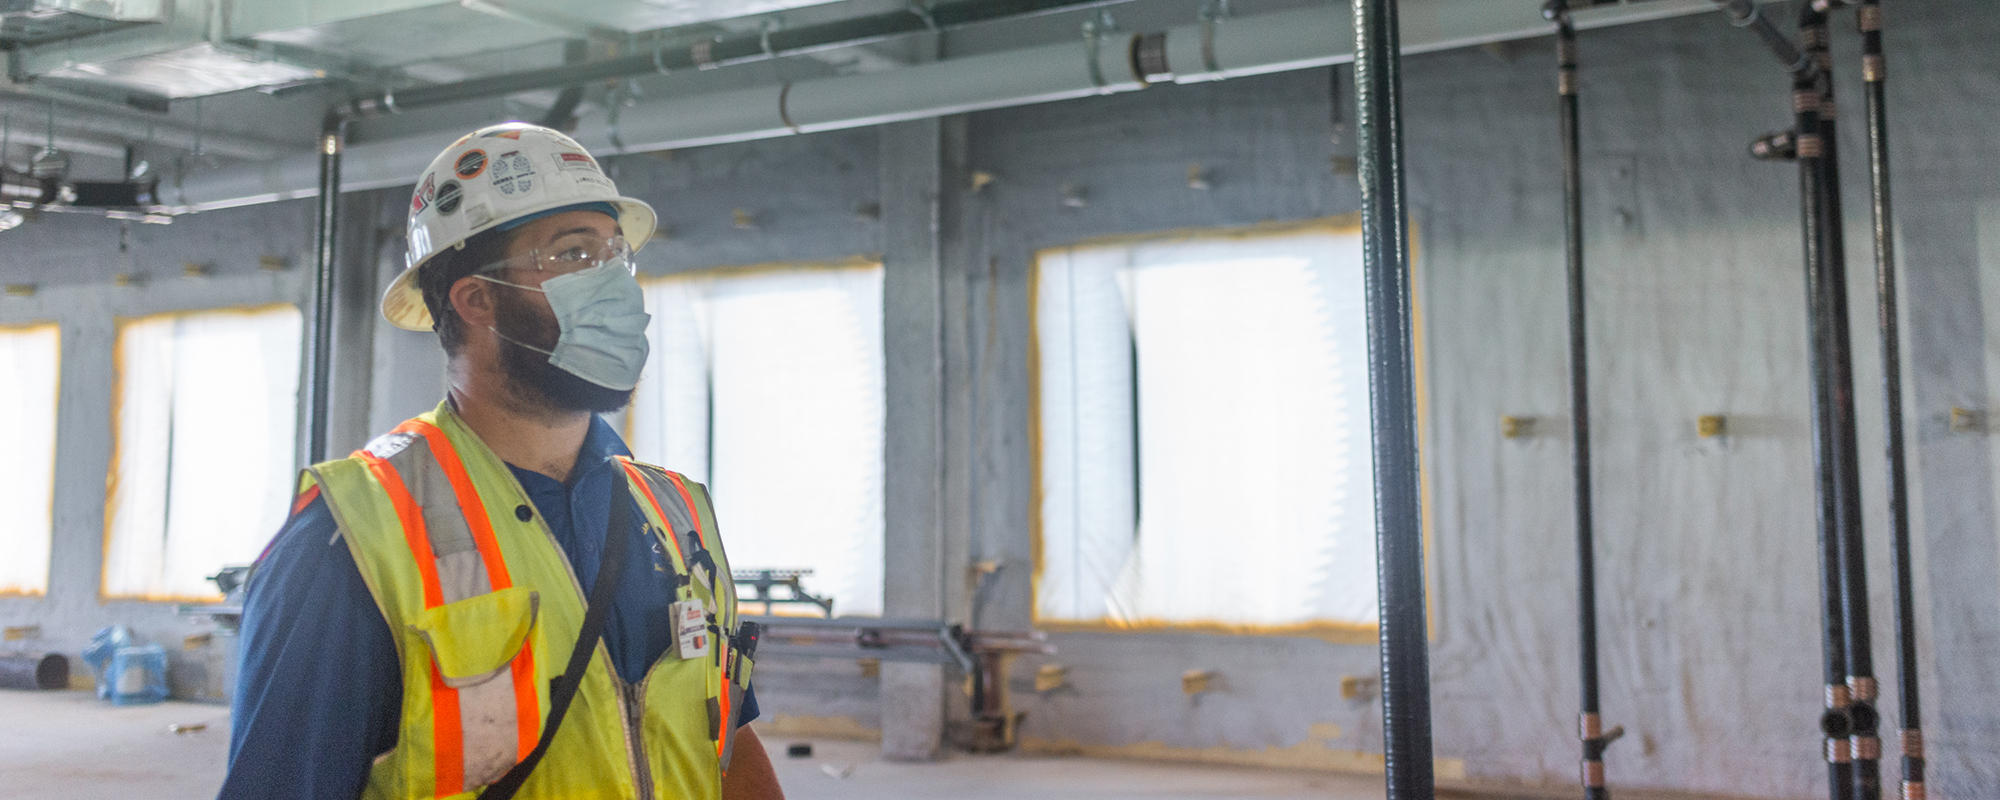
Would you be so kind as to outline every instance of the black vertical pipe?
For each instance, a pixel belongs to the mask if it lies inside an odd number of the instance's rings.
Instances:
[[[1578,619],[1580,694],[1579,734],[1582,748],[1580,775],[1586,800],[1608,800],[1609,796],[1602,757],[1606,743],[1600,713],[1590,439],[1582,193],[1576,36],[1566,0],[1552,0],[1544,12],[1557,23],[1557,38],[1559,111],[1564,174],[1571,434],[1578,591]]]
[[[1864,0],[1858,11],[1858,26],[1863,38],[1863,66],[1870,161],[1872,226],[1878,294],[1878,323],[1882,360],[1892,566],[1894,571],[1895,631],[1898,659],[1899,699],[1902,728],[1902,797],[1906,800],[1923,800],[1925,792],[1913,582],[1910,548],[1897,293],[1886,120],[1885,67],[1882,45],[1882,15],[1879,0]]]
[[[1387,798],[1391,800],[1430,800],[1434,794],[1422,532],[1412,344],[1412,298],[1400,114],[1399,40],[1396,0],[1354,0],[1356,41],[1354,67],[1358,113],[1357,168],[1361,193],[1364,268],[1368,323],[1380,621],[1379,625]]]
[[[315,463],[327,457],[328,422],[336,246],[339,230],[339,205],[341,154],[344,149],[345,115],[333,114],[326,119],[319,141],[320,173],[316,228],[316,247],[312,336],[308,357],[306,402],[308,423],[305,462]]]
[[[1792,96],[1796,118],[1809,336],[1809,369],[1812,405],[1812,446],[1815,465],[1825,703],[1820,722],[1823,734],[1831,800],[1852,800],[1853,780],[1850,747],[1849,694],[1846,685],[1845,639],[1841,597],[1838,477],[1834,465],[1838,447],[1832,412],[1831,369],[1826,355],[1830,329],[1824,257],[1824,144],[1821,136],[1819,75],[1816,68],[1795,69]],[[1801,43],[1809,47],[1813,32],[1801,21]]]
[[[1853,768],[1853,800],[1880,800],[1878,689],[1872,666],[1872,640],[1866,570],[1858,444],[1842,206],[1831,38],[1822,2],[1804,4],[1801,19],[1801,43],[1818,68],[1821,193],[1821,236],[1827,335],[1825,343],[1831,387],[1835,482],[1838,499],[1839,570],[1846,686],[1849,698],[1850,746]]]

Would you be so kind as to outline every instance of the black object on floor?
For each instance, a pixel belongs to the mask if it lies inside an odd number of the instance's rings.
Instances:
[[[69,667],[67,658],[59,654],[30,652],[0,652],[0,688],[32,690],[50,690],[67,688],[69,679]]]

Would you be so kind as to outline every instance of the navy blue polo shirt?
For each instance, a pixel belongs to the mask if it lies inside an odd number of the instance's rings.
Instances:
[[[287,520],[247,586],[228,771],[220,799],[351,798],[360,795],[374,758],[396,744],[402,704],[400,667],[393,638],[322,497]],[[568,483],[509,465],[566,554],[586,592],[596,579],[611,502],[634,502],[623,489],[614,456],[630,453],[608,423],[594,416]],[[635,683],[671,647],[675,637],[668,608],[674,597],[672,560],[636,527],[645,518],[633,507],[634,529],[620,538],[630,550],[604,633],[611,660],[622,679]],[[745,692],[742,723],[759,716],[754,692]]]

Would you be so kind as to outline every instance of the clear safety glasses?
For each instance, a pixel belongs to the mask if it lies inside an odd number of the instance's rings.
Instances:
[[[636,263],[631,259],[632,249],[622,236],[608,239],[580,236],[569,236],[553,245],[489,263],[474,270],[473,274],[480,275],[510,268],[531,269],[558,275],[573,273],[615,261],[629,273],[636,274]]]

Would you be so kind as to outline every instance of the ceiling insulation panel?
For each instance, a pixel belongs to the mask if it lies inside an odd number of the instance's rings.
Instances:
[[[162,12],[159,0],[0,0],[0,44],[27,45],[80,37],[159,20]]]
[[[561,33],[548,28],[478,12],[450,3],[408,9],[285,30],[258,33],[251,37],[259,41],[290,45],[330,54],[377,67],[394,67],[447,60],[486,53],[520,53],[531,46],[563,38]],[[530,68],[544,64],[524,64],[514,68]]]
[[[502,7],[529,16],[545,15],[553,19],[576,20],[600,27],[627,32],[647,31],[827,4],[832,0],[481,0],[484,4]]]
[[[229,30],[232,36],[312,46],[314,42],[339,42],[379,51],[364,39],[389,29],[426,38],[421,51],[437,49],[463,54],[506,47],[527,37],[573,37],[594,32],[633,33],[827,4],[833,0],[352,0],[341,4],[314,4],[291,2],[236,3],[232,8]],[[430,60],[412,52],[405,61]],[[468,21],[473,17],[484,18],[486,25]]]
[[[311,79],[319,76],[310,70],[283,63],[253,60],[203,43],[187,48],[111,61],[78,64],[49,72],[46,76],[114,85],[169,98],[198,97]]]

